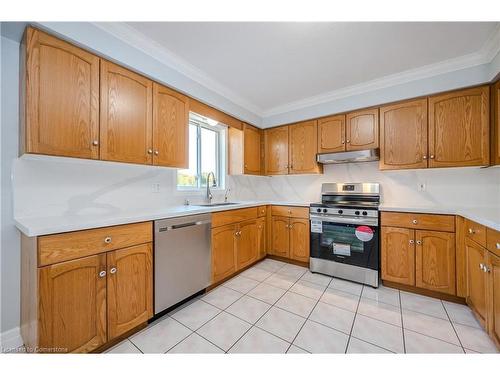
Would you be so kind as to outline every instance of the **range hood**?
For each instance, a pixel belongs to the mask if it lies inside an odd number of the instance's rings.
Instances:
[[[317,154],[317,162],[323,164],[334,164],[356,162],[361,162],[374,161],[379,160],[379,148],[375,149],[341,152],[324,154]]]

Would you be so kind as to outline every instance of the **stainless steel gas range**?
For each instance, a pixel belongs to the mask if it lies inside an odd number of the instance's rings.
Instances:
[[[310,204],[311,243],[310,250],[310,271],[325,274],[377,287],[379,282],[379,214],[380,192],[378,183],[324,183],[322,187],[322,196],[321,203]]]

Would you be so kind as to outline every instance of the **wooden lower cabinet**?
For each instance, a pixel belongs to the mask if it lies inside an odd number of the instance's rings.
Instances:
[[[237,229],[237,224],[233,224],[212,229],[212,281],[217,282],[231,275],[236,272],[235,240]]]
[[[466,301],[467,303],[475,313],[481,324],[486,328],[487,316],[487,307],[486,294],[487,276],[484,271],[484,267],[486,263],[487,250],[467,237],[465,246],[466,254],[466,272],[467,284]]]
[[[431,231],[423,231],[417,230],[415,234],[415,282],[415,286],[448,294],[455,294],[456,289],[455,254],[455,233]]]
[[[106,253],[107,254],[108,276],[108,307],[107,311],[108,323],[108,341],[119,336],[146,321],[153,316],[153,274],[152,245],[148,243]]]
[[[310,248],[309,238],[310,240],[309,220],[308,219],[291,218],[289,226],[290,234],[290,247],[289,252],[290,258],[298,261],[309,262]]]
[[[289,218],[280,216],[272,216],[271,235],[271,254],[287,258],[289,257],[289,244],[290,242],[288,226],[289,226]]]
[[[490,335],[500,348],[500,257],[488,252],[488,260],[487,264],[489,278],[488,283],[489,287],[488,300],[490,301],[488,310]]]
[[[105,343],[107,339],[106,302],[107,293],[106,288],[106,254],[101,254],[39,268],[38,272],[39,294],[38,347],[45,352],[90,352]]]
[[[415,285],[415,251],[414,230],[405,228],[389,227],[382,227],[381,234],[381,267],[382,279],[389,281],[407,285]]]
[[[251,220],[239,224],[239,227],[237,233],[237,241],[236,252],[237,268],[238,270],[243,268],[251,264],[257,260],[259,251],[258,246],[258,235],[257,220]]]

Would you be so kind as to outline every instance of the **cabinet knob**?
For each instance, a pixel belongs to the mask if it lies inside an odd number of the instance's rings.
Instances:
[[[423,155],[423,160],[427,160],[427,155]]]
[[[480,269],[484,271],[484,266],[485,268],[484,264],[480,263],[479,266]]]
[[[115,274],[117,271],[116,267],[112,267],[110,270],[110,272],[111,274]]]
[[[500,250],[500,242],[497,242],[496,245],[496,249]]]
[[[421,245],[422,243],[422,241],[420,240],[418,240],[416,241],[417,245]]]
[[[415,219],[413,219],[412,222],[414,224],[418,224],[418,221]]]
[[[434,155],[430,155],[430,159],[434,159],[436,157]]]
[[[110,244],[112,242],[112,238],[108,236],[108,237],[105,238],[104,241],[106,244]]]
[[[159,151],[157,150],[155,150],[154,153],[155,155],[159,155]]]
[[[93,146],[98,146],[99,144],[100,143],[96,140],[95,139],[92,143]]]
[[[342,139],[341,144],[345,144],[345,141],[343,140]]]
[[[102,270],[104,271],[100,271],[99,273],[99,277],[102,278],[106,276],[106,271]]]
[[[153,150],[152,149],[148,149],[147,152],[148,154],[152,154],[153,152]]]
[[[471,228],[469,228],[468,232],[470,233],[468,234],[473,234],[476,232]]]
[[[350,140],[346,140],[346,143],[350,143]]]
[[[410,239],[409,242],[410,244],[414,244],[414,240],[412,239]]]

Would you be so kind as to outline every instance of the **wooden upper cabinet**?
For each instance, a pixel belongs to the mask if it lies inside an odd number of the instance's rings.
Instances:
[[[429,97],[429,167],[451,167],[489,165],[489,86],[483,86],[470,89],[461,90]]]
[[[154,150],[153,157],[153,165],[181,168],[188,168],[188,151],[189,98],[175,91],[153,82],[153,146]]]
[[[408,285],[415,285],[415,242],[414,238],[415,234],[414,230],[402,228],[390,227],[382,227],[381,234],[381,267],[382,279]]]
[[[420,168],[426,168],[428,163],[427,140],[427,99],[424,98],[381,107],[380,110],[380,159],[379,166],[381,170]]]
[[[287,126],[275,127],[277,128],[266,129],[264,133],[265,135],[265,150],[266,160],[265,164],[266,174],[271,175],[275,175],[288,174],[288,149],[289,127]]]
[[[346,116],[346,151],[355,150],[371,149],[379,147],[379,108],[374,108],[348,113]]]
[[[144,322],[153,316],[153,288],[152,247],[151,243],[149,243],[112,251],[107,253],[108,281],[108,340],[115,338]]]
[[[152,124],[152,81],[146,78],[105,60],[101,60],[101,94],[100,99],[101,105],[100,128],[100,159],[105,160],[144,164],[151,164],[153,159]]]
[[[23,73],[25,96],[24,121],[24,142],[21,146],[26,152],[60,156],[99,159],[99,102],[99,57],[33,28],[27,28],[24,43],[26,47],[26,69]]]
[[[250,174],[257,175],[261,174],[261,142],[262,132],[261,130],[247,124],[243,124],[243,142],[244,140],[243,149],[243,169],[245,174]]]
[[[289,218],[285,217],[277,216],[272,216],[271,233],[270,232],[271,240],[271,251],[273,255],[289,258]]]
[[[483,326],[486,326],[487,316],[486,283],[486,274],[483,270],[483,268],[486,263],[487,250],[467,237],[465,246],[466,258],[466,274],[467,284],[466,299],[467,303],[473,310]]]
[[[237,230],[237,243],[236,247],[237,269],[241,269],[249,265],[257,260],[259,251],[258,246],[258,235],[257,220],[251,220],[244,222],[240,223]]]
[[[215,282],[219,281],[233,274],[236,270],[236,262],[235,247],[237,227],[236,223],[212,229],[212,281]]]
[[[489,280],[489,294],[488,298],[490,302],[489,311],[488,316],[491,317],[489,326],[491,334],[497,345],[500,345],[500,257],[497,256],[489,252],[488,257],[488,266],[489,270],[488,274]]]
[[[293,174],[308,173],[321,173],[322,169],[316,160],[317,148],[317,120],[313,120],[291,125],[289,127],[289,173]]]
[[[87,352],[92,351],[106,342],[106,254],[101,254],[48,266],[40,268],[38,272],[39,286],[39,348],[61,348],[68,352]]]
[[[415,254],[416,260],[415,264],[416,270],[416,286],[418,287],[449,294],[455,295],[456,276],[455,265],[455,233],[432,231],[426,231],[416,230],[415,237],[416,250]]]
[[[329,153],[345,151],[345,115],[337,115],[318,119],[318,146],[317,153]]]
[[[500,164],[500,80],[491,86],[491,114],[492,118],[491,125],[491,164]]]
[[[309,262],[310,250],[310,243],[309,241],[310,237],[309,220],[307,219],[291,218],[289,226],[290,232],[290,245],[289,254],[290,258],[299,261],[305,262]]]

